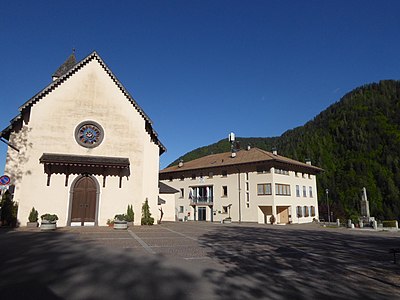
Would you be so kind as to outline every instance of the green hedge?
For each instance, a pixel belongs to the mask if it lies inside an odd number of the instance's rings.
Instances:
[[[382,221],[383,228],[384,227],[396,227],[396,220],[390,220],[386,221]]]

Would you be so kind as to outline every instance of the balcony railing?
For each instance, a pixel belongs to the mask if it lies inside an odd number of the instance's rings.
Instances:
[[[213,197],[211,196],[207,197],[201,196],[192,196],[192,199],[190,199],[191,205],[208,205],[213,204]]]

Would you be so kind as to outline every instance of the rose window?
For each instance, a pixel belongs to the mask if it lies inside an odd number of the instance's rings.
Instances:
[[[102,142],[103,136],[103,131],[100,125],[95,122],[91,121],[87,121],[82,123],[77,126],[75,133],[75,138],[78,143],[79,144],[84,147],[91,148],[93,148],[97,146]]]

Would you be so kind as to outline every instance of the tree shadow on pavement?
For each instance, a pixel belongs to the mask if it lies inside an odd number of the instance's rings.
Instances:
[[[395,265],[389,252],[389,248],[398,247],[400,243],[398,238],[373,235],[359,235],[317,230],[281,229],[274,227],[257,227],[233,226],[221,228],[217,231],[212,231],[202,236],[201,243],[209,252],[209,256],[225,266],[225,271],[208,270],[203,276],[207,277],[209,282],[213,282],[215,291],[219,298],[224,299],[365,299],[400,299],[400,278],[399,265]]]
[[[180,299],[187,298],[185,292],[187,286],[182,283],[195,287],[195,280],[191,275],[178,268],[166,267],[160,256],[140,255],[135,254],[133,250],[116,249],[103,247],[87,241],[79,241],[72,234],[56,232],[29,232],[9,231],[1,230],[0,235],[0,299],[132,299]]]

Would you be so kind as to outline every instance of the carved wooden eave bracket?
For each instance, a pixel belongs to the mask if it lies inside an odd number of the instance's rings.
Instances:
[[[47,186],[50,186],[50,179],[52,174],[65,174],[65,186],[68,186],[68,181],[69,175],[96,175],[103,176],[103,187],[105,187],[107,176],[119,176],[119,187],[122,188],[122,178],[126,176],[129,180],[130,172],[130,163],[128,158],[97,156],[88,156],[64,154],[44,153],[38,161],[44,165],[44,173],[47,174]]]

